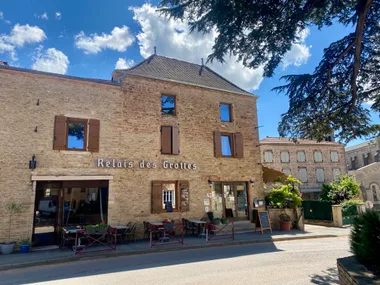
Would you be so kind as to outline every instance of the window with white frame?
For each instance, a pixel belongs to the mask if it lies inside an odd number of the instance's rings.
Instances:
[[[299,178],[301,182],[306,183],[308,181],[307,168],[299,168],[298,171],[298,178]]]
[[[317,162],[322,162],[322,152],[320,151],[315,151],[314,154],[314,161]]]
[[[265,151],[264,154],[264,162],[273,162],[273,155],[272,151]]]
[[[316,171],[316,181],[319,182],[324,182],[325,180],[324,173],[324,169],[322,168],[317,168]]]
[[[166,183],[162,184],[162,209],[165,209],[165,205],[168,203],[171,203],[174,210],[176,207],[176,202],[175,204],[176,198],[175,200],[176,184],[174,183],[169,183],[165,184]]]
[[[300,162],[305,162],[306,160],[306,156],[304,151],[298,151],[297,154],[297,161]]]
[[[287,175],[291,175],[291,169],[287,168],[286,168],[282,170],[283,173]]]
[[[337,181],[340,175],[340,169],[338,168],[333,168],[333,180],[336,181]]]
[[[289,161],[289,152],[287,151],[283,151],[280,153],[281,161],[281,162],[286,163],[290,162]]]
[[[338,156],[338,152],[336,151],[331,151],[330,154],[331,162],[338,162],[339,158]]]

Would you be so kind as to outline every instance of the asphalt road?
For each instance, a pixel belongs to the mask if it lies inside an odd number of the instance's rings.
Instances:
[[[345,236],[337,238],[328,238],[290,241],[239,246],[214,248],[174,252],[151,254],[136,256],[91,260],[65,264],[11,270],[0,273],[0,284],[114,284],[142,284],[147,285],[166,284],[173,284],[177,285],[186,284],[229,285],[236,284],[277,284],[338,284],[336,265],[336,258],[350,255],[348,240]]]

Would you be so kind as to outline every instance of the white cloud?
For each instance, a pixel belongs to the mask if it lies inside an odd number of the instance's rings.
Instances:
[[[45,11],[44,13],[40,15],[36,14],[34,14],[35,17],[42,20],[48,20],[49,19],[47,14]]]
[[[115,69],[127,69],[133,66],[136,63],[132,60],[123,58],[119,58],[115,65]]]
[[[201,58],[206,59],[211,52],[217,32],[213,31],[208,34],[197,33],[197,32],[190,33],[189,28],[186,21],[176,21],[172,19],[169,20],[156,12],[156,8],[147,3],[142,6],[130,8],[134,13],[134,18],[140,25],[142,30],[137,36],[141,55],[146,58],[152,54],[156,45],[158,54],[180,59],[199,64],[201,63]],[[222,64],[215,61],[206,65],[237,85],[248,90],[253,90],[258,88],[263,79],[263,68],[259,68],[254,70],[245,68],[241,63],[237,62],[237,57],[225,57],[226,63]]]
[[[11,31],[9,35],[5,34],[0,34],[0,53],[8,53],[11,59],[17,61],[16,53],[15,49],[23,47],[26,44],[32,44],[39,43],[43,41],[47,38],[43,30],[36,26],[22,25],[16,24]]]
[[[105,49],[109,49],[114,50],[121,52],[125,52],[127,48],[135,41],[134,37],[127,26],[122,26],[121,28],[117,27],[114,27],[110,34],[103,33],[100,35],[96,34],[91,34],[90,36],[86,36],[84,32],[82,31],[74,37],[76,47],[83,50],[85,54],[96,54]]]
[[[61,12],[57,11],[55,14],[55,16],[57,20],[61,20],[62,16]]]
[[[299,39],[296,43],[294,43],[290,51],[289,51],[285,54],[283,58],[282,63],[284,69],[290,65],[299,66],[306,63],[310,56],[311,56],[310,51],[311,46],[308,47],[304,44],[307,37],[310,33],[310,30],[306,28],[298,33]]]
[[[0,20],[4,19],[4,15],[2,11],[0,11]]]
[[[55,73],[62,74],[66,74],[68,68],[69,62],[68,57],[62,52],[54,48],[50,48],[44,51],[42,46],[36,49],[36,54],[33,58],[34,62],[31,68],[36,70]]]

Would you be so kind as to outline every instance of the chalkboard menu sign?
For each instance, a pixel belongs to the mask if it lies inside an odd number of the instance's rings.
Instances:
[[[261,227],[262,234],[265,229],[269,229],[272,232],[271,224],[268,211],[258,211],[258,215]]]
[[[173,212],[173,207],[172,202],[166,202],[165,205],[166,212]]]

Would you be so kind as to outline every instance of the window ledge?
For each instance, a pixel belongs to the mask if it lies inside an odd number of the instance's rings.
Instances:
[[[91,154],[91,152],[87,151],[68,150],[63,150],[59,152],[63,154],[67,155],[65,154],[72,155],[86,155],[90,156]]]

